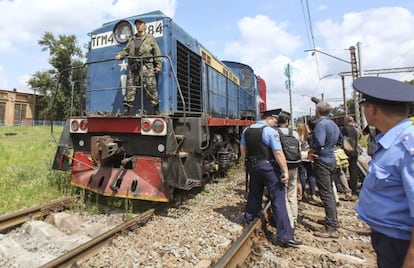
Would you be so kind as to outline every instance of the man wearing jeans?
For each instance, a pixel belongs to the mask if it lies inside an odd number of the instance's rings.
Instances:
[[[335,196],[333,185],[334,176],[336,172],[336,162],[334,152],[335,145],[343,143],[343,138],[336,123],[328,118],[331,108],[329,104],[325,102],[319,102],[316,106],[316,115],[318,119],[313,132],[313,138],[310,151],[314,162],[313,167],[313,171],[316,178],[316,183],[319,191],[320,197],[324,205],[326,217],[325,218],[325,226],[319,231],[314,233],[315,236],[326,238],[338,238],[339,236],[337,230],[338,226],[337,211]]]

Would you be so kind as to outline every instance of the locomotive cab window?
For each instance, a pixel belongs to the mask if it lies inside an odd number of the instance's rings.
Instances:
[[[241,87],[244,89],[250,88],[252,86],[253,78],[250,70],[248,69],[243,69],[241,72],[240,80]]]
[[[117,42],[122,44],[127,42],[130,36],[132,36],[132,27],[130,23],[128,21],[124,20],[119,22],[115,25],[113,32],[113,35],[115,39]]]

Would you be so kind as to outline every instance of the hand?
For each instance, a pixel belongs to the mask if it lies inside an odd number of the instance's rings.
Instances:
[[[154,70],[155,73],[157,74],[161,72],[161,69],[159,67],[155,67]]]
[[[308,155],[307,157],[309,161],[310,159],[310,162],[314,162],[314,161],[318,156],[312,151],[314,150],[310,150],[308,151]]]
[[[283,172],[285,173],[282,173],[280,178],[280,182],[284,184],[287,184],[289,179],[289,175],[288,172]]]
[[[121,57],[118,53],[115,57],[115,60],[120,60],[121,58]]]

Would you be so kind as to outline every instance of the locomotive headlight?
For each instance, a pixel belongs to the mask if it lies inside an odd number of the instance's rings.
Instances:
[[[84,140],[79,140],[79,142],[78,143],[80,147],[83,147],[85,144]]]
[[[73,133],[87,133],[88,131],[88,123],[87,119],[71,119],[70,122],[70,132]]]
[[[115,39],[117,42],[122,44],[127,42],[130,36],[132,36],[132,28],[131,24],[128,21],[124,20],[120,20],[115,26],[113,30],[113,35]]]
[[[152,128],[155,133],[162,133],[164,129],[164,122],[162,120],[156,119],[153,123]]]
[[[72,120],[71,125],[71,131],[76,132],[79,128],[79,122],[76,120]]]
[[[144,135],[160,136],[164,136],[167,135],[166,122],[161,118],[146,118],[141,120],[141,134]]]

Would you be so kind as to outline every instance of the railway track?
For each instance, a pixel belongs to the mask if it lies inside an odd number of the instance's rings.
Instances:
[[[42,264],[42,268],[65,267],[79,267],[81,263],[89,259],[100,251],[103,246],[108,246],[113,238],[117,235],[126,231],[136,228],[140,224],[148,220],[154,213],[154,209],[149,209],[144,213],[116,226],[102,234],[85,243],[80,245],[61,256],[43,265]]]
[[[266,226],[269,216],[269,211],[271,203],[268,202],[258,218],[257,218],[249,224],[240,236],[223,256],[215,265],[214,267],[218,268],[227,267],[231,268],[234,267],[239,267],[246,261],[247,257],[251,254],[260,254],[261,248],[265,239],[266,239],[265,234],[267,233]]]
[[[71,211],[69,213],[65,211],[73,206],[75,198],[67,198],[57,201],[7,214],[0,217],[0,263],[0,267],[77,267],[92,257],[104,247],[109,245],[114,237],[138,227],[149,219],[154,214],[155,208],[148,209],[136,216],[127,215],[129,219],[125,221],[125,214],[111,215],[101,215],[75,212]]]
[[[29,220],[35,220],[46,217],[52,213],[55,213],[70,208],[75,200],[76,199],[72,197],[68,197],[63,199],[51,202],[47,204],[25,209],[11,213],[0,216],[0,233],[3,233],[8,230],[16,227],[24,223]]]

